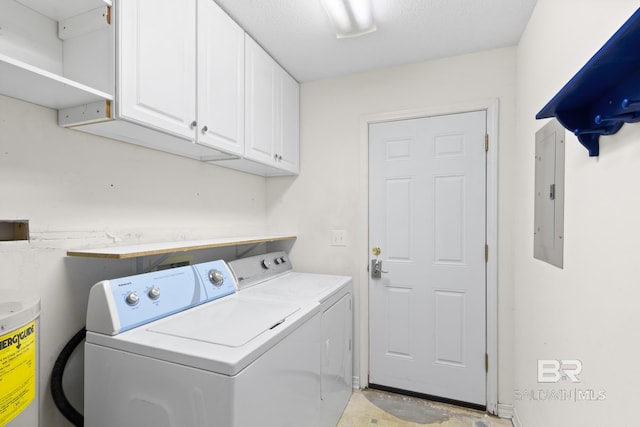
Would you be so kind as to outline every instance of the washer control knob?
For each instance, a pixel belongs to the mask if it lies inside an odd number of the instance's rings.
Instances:
[[[224,275],[221,271],[214,269],[213,269],[209,271],[209,279],[210,281],[213,285],[218,287],[222,285],[224,281]]]
[[[261,263],[262,267],[265,269],[269,269],[271,266],[272,265],[270,261],[266,259],[263,259]]]
[[[279,258],[280,259],[280,263],[286,263],[286,259],[284,256]]]
[[[160,290],[158,288],[154,287],[150,288],[152,289],[149,289],[147,294],[148,296],[151,300],[155,300],[159,298],[160,294]]]
[[[125,301],[128,305],[133,306],[137,305],[139,301],[139,297],[137,293],[135,292],[129,292],[125,298]]]
[[[282,263],[282,259],[280,258],[275,258],[274,261],[276,265],[278,265]]]

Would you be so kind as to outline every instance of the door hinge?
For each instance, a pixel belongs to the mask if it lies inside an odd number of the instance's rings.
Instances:
[[[485,151],[488,152],[489,146],[489,135],[487,134],[485,134]]]
[[[488,353],[485,353],[485,372],[488,372],[489,364],[489,358]]]
[[[485,244],[485,262],[488,262],[489,258],[489,248],[488,244]]]

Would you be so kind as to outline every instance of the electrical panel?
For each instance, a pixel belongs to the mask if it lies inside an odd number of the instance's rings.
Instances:
[[[555,118],[535,133],[535,201],[534,224],[534,257],[563,269],[564,215],[564,174],[565,152],[565,129]]]

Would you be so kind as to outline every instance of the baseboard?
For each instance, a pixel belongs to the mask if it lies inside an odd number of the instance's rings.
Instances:
[[[512,413],[513,411],[512,423],[514,427],[523,427],[522,423],[520,421],[515,407],[513,407]]]
[[[508,404],[498,404],[497,407],[497,416],[501,418],[510,419],[514,418],[513,417],[513,406]]]
[[[360,389],[360,380],[359,376],[353,376],[352,379],[352,388],[355,389]]]
[[[498,417],[505,419],[510,419],[514,427],[522,427],[515,413],[515,409],[513,405],[507,404],[498,404]]]

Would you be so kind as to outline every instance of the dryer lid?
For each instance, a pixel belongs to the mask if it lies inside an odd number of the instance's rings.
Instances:
[[[263,301],[235,298],[225,298],[212,303],[207,304],[199,309],[190,310],[178,316],[157,323],[147,330],[151,332],[231,347],[241,347],[266,331],[274,328],[285,322],[287,318],[300,309],[297,305],[272,301]]]
[[[281,298],[286,298],[286,300],[296,299],[310,299],[314,301],[323,302],[344,287],[351,281],[351,277],[332,275],[294,272],[290,272],[286,274],[273,279],[242,290],[245,295],[253,295],[251,296],[263,295]]]

